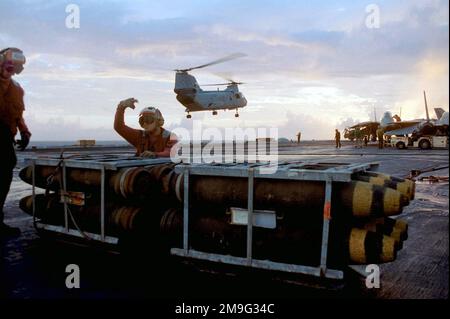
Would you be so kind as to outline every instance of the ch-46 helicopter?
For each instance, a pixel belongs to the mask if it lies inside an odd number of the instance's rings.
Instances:
[[[176,69],[175,87],[174,90],[177,99],[186,109],[188,119],[191,118],[190,112],[207,111],[212,111],[212,115],[217,115],[217,110],[236,110],[235,117],[239,117],[238,109],[247,106],[247,101],[243,94],[239,91],[238,85],[243,84],[242,82],[236,82],[230,79],[226,79],[228,83],[209,84],[202,86],[226,86],[225,90],[203,90],[199,85],[195,77],[187,73],[190,71],[225,62],[234,59],[245,56],[244,54],[236,53],[212,62],[198,66],[185,69]]]

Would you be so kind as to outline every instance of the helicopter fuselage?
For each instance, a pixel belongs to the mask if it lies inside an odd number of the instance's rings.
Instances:
[[[247,104],[247,100],[239,90],[237,84],[231,83],[223,90],[202,90],[194,77],[186,72],[177,72],[174,91],[177,94],[176,99],[185,107],[187,112],[206,111],[210,111],[226,109],[235,109],[245,107]]]

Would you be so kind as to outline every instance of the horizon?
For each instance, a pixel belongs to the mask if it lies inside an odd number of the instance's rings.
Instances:
[[[75,143],[79,141],[80,141],[80,139],[76,139],[78,140],[36,140],[30,141],[30,146],[33,146],[33,143]],[[129,144],[128,142],[122,139],[119,139],[115,140],[95,140],[97,146],[97,143],[108,142],[108,143],[113,142],[125,144]],[[334,141],[334,139],[301,139],[300,144],[301,142],[312,141]],[[278,140],[282,139],[286,139],[290,141],[295,141],[293,142],[298,143],[292,138],[288,138],[283,136],[276,139]],[[241,140],[226,140],[224,139],[220,141],[243,141]],[[203,141],[210,141],[212,140],[205,139],[200,140]],[[193,140],[191,141],[196,142],[201,141],[199,140]],[[81,139],[81,140],[85,140],[86,139]]]

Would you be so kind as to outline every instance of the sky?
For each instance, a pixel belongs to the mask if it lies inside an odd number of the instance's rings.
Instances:
[[[299,130],[303,139],[333,139],[335,127],[340,129],[358,122],[379,119],[385,111],[400,113],[404,119],[425,118],[423,90],[427,92],[428,106],[448,109],[449,93],[449,23],[448,0],[349,1],[259,1],[255,0],[169,1],[114,1],[0,0],[0,47],[17,47],[23,50],[27,58],[25,70],[14,78],[24,87],[26,108],[24,115],[35,141],[51,140],[55,141],[84,139],[119,140],[120,136],[113,130],[114,112],[119,101],[131,97],[139,99],[136,110],[127,110],[125,123],[137,128],[138,110],[147,106],[156,106],[164,113],[166,129],[191,128],[191,121],[185,118],[184,107],[174,98],[174,69],[200,65],[236,52],[245,53],[245,57],[192,72],[200,84],[223,82],[219,75],[224,75],[246,83],[239,87],[249,102],[236,119],[233,111],[221,112],[215,117],[210,112],[192,113],[194,119],[202,122],[202,127],[235,128],[278,128],[278,136],[293,139]],[[65,12],[70,3],[79,7],[79,28],[67,28],[66,19],[73,12]],[[372,19],[378,11],[377,24]]]

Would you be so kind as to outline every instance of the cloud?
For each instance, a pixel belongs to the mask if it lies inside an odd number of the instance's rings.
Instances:
[[[334,127],[333,123],[330,123],[325,121],[319,117],[316,117],[304,114],[296,114],[291,112],[287,112],[287,121],[282,125],[278,128],[280,137],[284,137],[295,140],[295,136],[300,131],[302,135],[302,139],[306,140],[315,139],[333,139]]]
[[[343,120],[338,124],[336,126],[337,129],[342,130],[348,127],[350,127],[359,123],[361,121],[351,118],[347,118]]]

